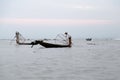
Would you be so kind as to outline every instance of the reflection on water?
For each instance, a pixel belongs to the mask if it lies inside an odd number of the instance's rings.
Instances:
[[[74,40],[74,46],[71,48],[60,48],[54,49],[56,48],[51,48],[47,49],[40,46],[39,45],[34,47],[35,48],[29,48],[32,46],[17,46],[17,47],[13,44],[11,45],[10,46],[8,41],[0,41],[0,80],[120,80],[120,75],[119,77],[120,71],[120,62],[119,64],[120,58],[120,53],[119,55],[120,49],[119,50],[120,45],[120,41],[95,41],[91,42],[81,41],[76,40],[75,42]],[[87,45],[89,44],[96,44],[94,45]]]

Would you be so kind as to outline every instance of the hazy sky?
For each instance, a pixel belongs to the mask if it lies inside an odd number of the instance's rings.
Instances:
[[[18,31],[23,34],[26,38],[54,38],[57,34],[67,32],[72,35],[73,38],[84,38],[88,37],[99,38],[120,38],[120,0],[0,0],[0,38],[8,38],[12,39],[14,37],[14,33],[17,31]]]

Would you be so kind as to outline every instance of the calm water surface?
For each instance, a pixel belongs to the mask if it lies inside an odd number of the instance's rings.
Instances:
[[[21,46],[15,45],[15,43],[10,44],[10,41],[4,40],[0,40],[0,80],[120,80],[120,41],[109,40],[105,41],[101,40],[93,41],[89,42],[80,40],[74,40],[73,43],[74,43],[72,48],[44,48],[38,45],[31,48],[31,46]]]

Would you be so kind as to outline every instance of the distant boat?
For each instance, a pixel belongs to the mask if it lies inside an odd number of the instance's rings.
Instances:
[[[92,38],[86,38],[86,41],[92,41]]]

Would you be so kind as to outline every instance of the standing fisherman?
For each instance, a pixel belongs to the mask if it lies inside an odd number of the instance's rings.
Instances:
[[[64,32],[67,44],[71,47],[72,42],[71,37],[66,31],[65,34]]]
[[[16,43],[19,44],[19,32],[16,32],[16,37],[15,35],[16,39]]]

